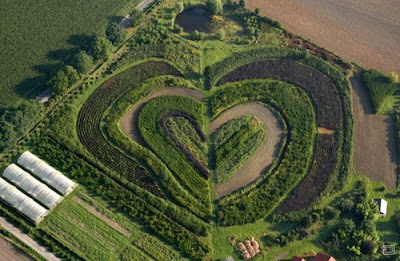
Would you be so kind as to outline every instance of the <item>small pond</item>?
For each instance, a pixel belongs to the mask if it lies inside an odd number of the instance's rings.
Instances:
[[[212,23],[213,25],[212,17],[210,13],[204,9],[204,6],[193,6],[186,9],[181,13],[177,15],[175,22],[177,24],[183,28],[185,32],[190,33],[196,30],[200,32],[208,33],[212,33]]]

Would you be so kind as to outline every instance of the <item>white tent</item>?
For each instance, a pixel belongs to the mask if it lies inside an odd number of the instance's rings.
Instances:
[[[48,185],[56,190],[64,196],[69,194],[76,187],[75,183],[61,173],[33,154],[26,150],[18,159],[17,163],[22,166]]]
[[[64,199],[62,197],[47,186],[19,167],[15,164],[11,164],[5,169],[3,173],[3,177],[31,196],[33,198],[48,208],[52,209]]]
[[[382,199],[378,199],[379,207],[379,211],[381,215],[382,216],[386,216],[387,214],[387,210],[388,202],[386,200]]]
[[[23,193],[15,187],[4,180],[5,179],[0,178],[0,199],[2,200],[10,206],[17,210],[32,221],[37,224],[50,212],[47,210],[32,199]]]

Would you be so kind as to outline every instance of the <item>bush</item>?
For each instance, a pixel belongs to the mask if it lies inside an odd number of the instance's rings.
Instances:
[[[399,81],[399,77],[397,73],[395,72],[391,72],[388,77],[389,77],[390,81],[390,82],[394,84],[394,83],[398,83]]]
[[[178,2],[176,5],[176,6],[175,10],[176,8],[176,13],[178,14],[184,11],[184,6],[183,2]]]
[[[247,9],[247,0],[240,0],[239,3],[239,7],[242,9]]]
[[[190,35],[191,39],[195,41],[199,41],[204,39],[205,38],[205,34],[203,32],[199,32],[197,30],[193,31]]]
[[[68,90],[69,84],[69,80],[67,74],[62,70],[61,70],[56,73],[56,74],[50,81],[49,83],[50,87],[51,90],[54,95],[60,95],[64,93]]]
[[[329,220],[335,219],[339,217],[340,215],[340,211],[337,209],[332,207],[328,207],[326,208],[325,209],[324,214],[326,219]]]
[[[219,14],[219,15],[223,13],[223,5],[221,1],[222,0],[208,0],[208,3],[207,1],[206,6],[208,10],[211,14],[215,15]]]
[[[126,37],[126,33],[124,29],[117,23],[116,22],[112,22],[108,24],[106,31],[106,36],[107,38],[112,44],[117,45],[123,43]]]
[[[74,57],[73,61],[73,65],[77,70],[80,74],[85,74],[89,73],[94,66],[93,58],[90,56],[84,51],[81,51]]]
[[[311,226],[313,223],[313,218],[310,216],[308,215],[304,217],[302,221],[302,223],[303,227],[307,228]]]
[[[144,17],[144,13],[140,10],[135,8],[131,13],[130,15],[132,18],[132,27],[134,27],[138,25],[143,21]]]
[[[180,25],[176,24],[175,24],[173,28],[173,32],[177,34],[182,34],[184,30]]]
[[[257,16],[260,14],[261,10],[261,9],[257,7],[256,9],[255,7],[255,11],[254,11]]]
[[[67,77],[68,81],[68,87],[69,87],[76,83],[80,78],[80,77],[76,69],[71,66],[65,66],[63,70],[65,73]]]
[[[226,33],[225,35],[225,30],[221,29],[219,30],[218,31],[216,35],[217,39],[221,40],[222,42],[225,38]]]

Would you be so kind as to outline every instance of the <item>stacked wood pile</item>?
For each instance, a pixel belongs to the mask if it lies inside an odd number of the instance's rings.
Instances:
[[[239,242],[237,245],[237,246],[241,253],[243,258],[246,260],[250,259],[256,256],[260,251],[259,245],[257,241],[252,236],[250,240],[246,240],[243,242]]]

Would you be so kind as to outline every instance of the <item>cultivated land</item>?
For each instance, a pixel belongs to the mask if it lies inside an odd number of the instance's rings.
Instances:
[[[0,235],[0,261],[29,261],[33,260],[21,250],[9,241],[4,238]]]
[[[273,0],[269,1],[261,0],[248,0],[250,8],[260,7],[263,14],[279,21],[290,30],[304,37],[309,38],[313,41],[322,46],[337,53],[343,57],[369,68],[375,68],[385,72],[396,71],[400,73],[400,28],[400,18],[399,14],[400,6],[400,2],[396,0],[379,1],[373,0],[340,0],[336,1],[290,0]]]
[[[222,197],[238,189],[247,185],[258,178],[268,167],[274,160],[281,145],[282,133],[282,127],[275,115],[267,108],[264,105],[255,103],[249,103],[240,105],[226,111],[220,115],[211,123],[210,128],[211,133],[213,133],[227,122],[231,120],[250,115],[257,117],[263,124],[265,136],[264,141],[252,156],[237,170],[235,174],[224,183],[214,185],[217,197]]]
[[[377,181],[383,181],[389,189],[396,189],[397,183],[397,166],[398,162],[396,156],[396,143],[394,133],[394,126],[393,121],[390,116],[373,114],[373,110],[370,103],[366,87],[361,82],[357,75],[351,78],[353,93],[353,108],[355,124],[355,146],[354,157],[355,173],[364,174],[370,178]]]
[[[108,21],[117,15],[124,15],[140,2],[140,0],[111,2],[105,0],[83,1],[77,2],[73,0],[56,0],[48,3],[31,0],[26,1],[18,0],[1,4],[0,13],[0,60],[4,61],[0,67],[0,90],[2,94],[0,98],[0,108],[18,105],[22,97],[37,91],[38,86],[43,87],[43,75],[56,71],[64,61],[73,56],[82,45],[87,45],[91,35],[103,30]]]

